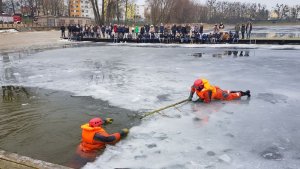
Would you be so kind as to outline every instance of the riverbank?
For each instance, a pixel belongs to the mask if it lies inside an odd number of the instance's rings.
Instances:
[[[3,169],[7,168],[8,169],[38,169],[36,168],[43,169],[71,169],[71,168],[59,165],[46,162],[30,158],[31,157],[22,156],[14,153],[10,153],[2,150],[0,150],[0,168]]]
[[[0,33],[0,49],[1,53],[8,52],[15,52],[27,50],[41,49],[45,49],[64,46],[71,43],[67,40],[63,40],[59,38],[60,36],[60,31],[35,31],[33,32],[8,32]]]

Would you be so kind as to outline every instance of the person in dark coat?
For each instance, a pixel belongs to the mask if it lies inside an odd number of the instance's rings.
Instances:
[[[241,28],[242,38],[243,40],[245,37],[245,35],[244,37],[246,29],[245,24],[242,24]]]
[[[145,30],[148,35],[150,31],[150,25],[148,24],[145,25]]]
[[[174,23],[171,29],[174,40],[175,39],[177,27]]]
[[[72,31],[72,26],[69,24],[67,28],[68,30],[68,37],[70,40]]]
[[[203,32],[204,27],[202,23],[200,25],[199,32],[202,36]]]
[[[252,30],[252,23],[249,21],[246,26],[246,29],[247,39],[250,39],[251,34]]]
[[[238,39],[240,30],[241,29],[239,24],[238,23],[235,27],[235,35]]]
[[[64,25],[62,25],[60,29],[61,31],[61,38],[65,38],[65,29],[66,29]]]
[[[145,28],[146,27],[142,26],[140,32],[141,35],[143,36],[145,33]]]

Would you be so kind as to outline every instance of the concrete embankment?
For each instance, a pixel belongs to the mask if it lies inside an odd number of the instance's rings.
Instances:
[[[0,169],[71,169],[71,168],[55,164],[50,163],[43,161],[38,160],[30,158],[31,157],[21,156],[19,155],[14,153],[10,153],[3,150],[0,150]]]
[[[248,39],[242,39],[237,42],[231,44],[263,44],[282,45],[300,45],[300,39],[297,38],[293,39],[275,39],[259,38],[255,39],[255,38],[250,40]],[[82,41],[99,42],[105,42],[109,43],[118,42],[125,42],[125,41],[129,43],[160,43],[159,40],[155,39],[156,40],[151,40],[145,41],[133,39],[124,40],[118,39],[107,39],[89,38],[83,38]],[[161,42],[163,43],[167,43],[171,44],[173,43],[175,44],[182,43],[178,40],[172,40],[174,41],[166,42]],[[218,42],[218,44],[224,44],[229,42]],[[200,44],[208,44],[206,43],[197,43]],[[188,44],[193,44],[189,42],[188,42]],[[187,44],[186,42],[185,44]]]

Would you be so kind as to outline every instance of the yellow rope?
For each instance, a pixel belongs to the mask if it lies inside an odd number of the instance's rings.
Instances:
[[[146,113],[139,118],[142,119],[146,117],[161,111],[167,109],[171,107],[173,107],[177,105],[181,104],[188,101],[188,99],[184,99],[186,100],[183,100],[179,102],[172,104],[162,108],[149,112]]]

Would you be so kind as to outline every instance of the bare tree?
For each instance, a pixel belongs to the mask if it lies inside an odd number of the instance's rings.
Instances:
[[[103,0],[102,1],[102,11],[101,20],[101,24],[104,24],[105,22],[105,2],[107,1]]]
[[[153,24],[157,24],[161,22],[170,23],[170,22],[175,23],[183,23],[192,22],[198,19],[199,17],[195,14],[197,13],[198,14],[202,12],[200,11],[205,9],[206,13],[207,12],[206,8],[202,8],[202,5],[200,5],[190,0],[175,0],[177,1],[171,0],[148,0],[147,3],[149,10],[150,8],[149,14],[148,14],[150,19]]]
[[[297,5],[290,8],[290,17],[294,20],[296,20],[298,17],[300,13],[300,5]]]
[[[30,16],[34,16],[34,12],[36,5],[35,7],[34,0],[27,0],[28,4],[28,6],[30,9]]]
[[[13,13],[14,15],[15,13],[15,4],[14,0],[10,0]]]
[[[211,0],[207,0],[205,5],[202,5],[193,0],[147,0],[147,9],[145,15],[148,20],[155,24],[162,22],[182,23],[195,22],[201,22],[205,21],[213,23],[219,22],[221,21],[226,22],[230,22],[245,21],[251,19],[262,20],[268,18],[268,11],[264,5],[253,3],[246,3],[223,1]]]
[[[283,4],[276,4],[275,11],[275,13],[279,16],[277,17],[281,20],[287,17],[289,10],[288,6]]]
[[[216,0],[207,0],[208,12],[208,19],[210,19],[214,17],[215,15],[215,10],[216,12],[215,8],[216,4]]]
[[[119,0],[116,0],[116,9],[117,21],[119,25],[119,23],[120,17],[119,19],[120,15],[119,16],[120,12],[119,5]]]
[[[101,20],[98,4],[98,0],[90,0],[90,1],[92,5],[93,10],[96,24],[100,25],[101,24]]]
[[[127,22],[127,16],[128,12],[127,14],[128,10],[128,0],[125,0],[125,20],[124,18],[125,22],[126,25]]]

